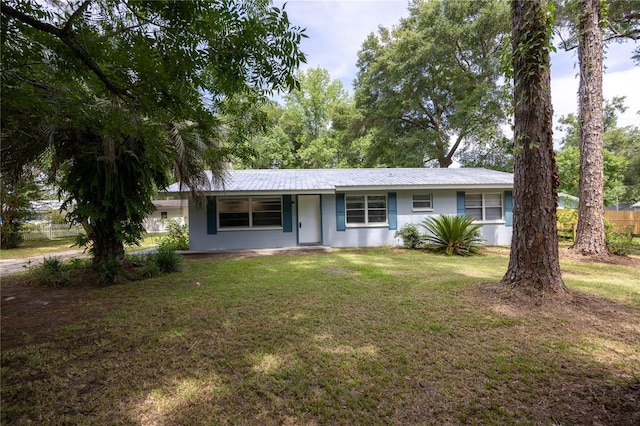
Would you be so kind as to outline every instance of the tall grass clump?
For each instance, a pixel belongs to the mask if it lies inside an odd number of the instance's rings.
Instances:
[[[427,233],[423,238],[427,244],[427,248],[450,256],[455,255],[467,256],[479,253],[479,247],[483,241],[480,235],[479,230],[482,224],[474,224],[474,218],[467,215],[459,216],[440,215],[435,217],[429,217],[422,222],[421,226],[425,228]]]
[[[180,271],[181,267],[182,267],[183,259],[181,255],[172,250],[164,248],[159,248],[157,253],[153,257],[153,261],[157,267],[160,273],[171,273]]]
[[[28,267],[30,279],[37,284],[49,287],[61,287],[75,284],[75,271],[87,266],[78,259],[65,265],[61,257],[55,256],[43,257],[42,263]]]

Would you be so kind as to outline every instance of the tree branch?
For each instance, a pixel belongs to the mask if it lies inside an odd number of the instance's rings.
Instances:
[[[603,21],[607,26],[613,33],[613,34],[604,38],[604,41],[607,41],[618,38],[627,38],[637,40],[640,35],[640,29],[631,29],[628,31],[620,30],[616,29],[616,28],[612,22],[608,20]]]
[[[556,30],[555,33],[557,34],[561,41],[562,48],[567,52],[575,49],[579,46],[577,44],[573,45],[569,45],[567,41],[563,38],[562,33],[560,30]]]
[[[454,155],[462,141],[466,135],[466,131],[464,131],[460,133],[456,139],[456,141],[449,151],[446,157],[445,158],[449,160],[452,160],[453,155]]]
[[[55,36],[58,38],[101,80],[108,90],[124,101],[128,102],[134,99],[129,91],[121,88],[111,81],[80,43],[76,40],[73,32],[62,30],[48,23],[40,21],[1,2],[0,7],[0,11],[4,14],[13,18],[33,28]],[[74,12],[65,26],[65,28],[79,16],[81,11],[87,8],[91,0],[86,0],[80,8]]]
[[[67,34],[71,34],[72,26],[75,20],[87,9],[90,4],[92,0],[85,0],[85,2],[70,16],[62,30],[63,33]]]
[[[416,127],[420,128],[424,130],[432,130],[430,127],[420,122],[409,117],[403,116],[399,118],[401,119],[400,120],[410,124]]]
[[[461,68],[465,70],[471,70],[471,66],[470,64],[465,57],[464,53],[460,44],[458,40],[455,42],[458,53],[460,54],[460,58],[458,58],[458,55],[454,55],[454,57],[456,61]],[[466,69],[462,63],[463,61],[466,66]]]
[[[100,36],[100,39],[103,40],[109,39],[109,38],[123,34],[131,30],[142,27],[147,24],[141,22],[137,24],[126,27],[122,26],[118,29],[107,34]]]
[[[4,14],[8,16],[12,17],[23,23],[28,25],[36,29],[56,36],[61,38],[62,31],[56,27],[52,25],[38,20],[15,9],[9,6],[4,3],[0,3],[0,11]]]

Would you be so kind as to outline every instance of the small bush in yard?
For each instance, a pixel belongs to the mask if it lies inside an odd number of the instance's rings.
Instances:
[[[173,219],[169,219],[167,225],[168,234],[165,236],[159,239],[158,245],[160,249],[175,250],[189,250],[189,239],[187,225],[183,225]]]
[[[627,229],[626,232],[620,232],[616,231],[614,226],[609,222],[605,220],[605,233],[607,246],[610,252],[615,255],[628,255],[634,250],[633,237],[631,229]]]
[[[71,284],[70,273],[71,268],[65,266],[61,258],[56,256],[50,256],[44,258],[42,263],[38,265],[29,268],[29,270],[32,280],[39,285],[54,287],[59,287]]]
[[[429,232],[423,237],[427,245],[435,251],[444,253],[448,255],[471,255],[479,253],[479,247],[483,240],[480,236],[479,231],[482,225],[473,223],[474,219],[468,215],[458,216],[441,215],[436,217],[430,217],[424,220],[421,225]]]
[[[54,274],[62,271],[63,266],[63,262],[61,258],[57,256],[51,256],[43,258],[42,269],[49,273]]]
[[[422,242],[423,238],[415,224],[406,224],[399,230],[395,233],[395,237],[399,237],[403,239],[403,247],[410,249],[414,249],[418,247]]]

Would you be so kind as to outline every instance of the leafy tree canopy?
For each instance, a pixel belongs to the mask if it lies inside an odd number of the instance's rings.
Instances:
[[[450,166],[460,145],[479,143],[473,158],[482,158],[482,146],[502,138],[499,128],[505,122],[508,99],[507,90],[501,85],[499,61],[503,38],[508,32],[508,6],[502,1],[481,1],[467,2],[444,0],[443,1],[413,2],[410,7],[410,16],[393,29],[381,28],[377,35],[371,34],[362,46],[357,64],[359,69],[355,84],[357,105],[364,113],[367,127],[375,129],[371,152],[376,164],[391,166],[422,166],[431,160],[436,160],[441,168]]]
[[[617,127],[617,112],[625,112],[624,97],[615,97],[611,100],[605,100],[603,108],[604,136],[604,185],[605,205],[611,205],[620,202],[636,202],[640,197],[640,129],[636,126]],[[558,170],[561,182],[559,191],[577,196],[579,180],[579,123],[578,118],[574,113],[560,118],[558,129],[564,131],[564,136],[561,142],[561,149],[557,154]]]
[[[299,88],[293,90],[284,96],[284,105],[273,104],[264,109],[274,125],[262,136],[253,140],[257,151],[257,160],[251,165],[263,168],[305,168],[356,167],[363,163],[366,147],[366,138],[361,138],[353,129],[353,124],[360,121],[352,99],[339,80],[332,79],[328,71],[321,68],[312,68],[298,73]]]
[[[215,2],[187,2],[110,0],[56,1],[42,2],[15,0],[2,2],[2,176],[19,175],[26,165],[48,152],[51,156],[51,172],[61,173],[60,186],[68,195],[67,204],[76,203],[71,218],[85,225],[98,263],[123,256],[122,242],[136,242],[140,236],[142,220],[152,207],[150,200],[156,189],[164,187],[173,176],[195,189],[204,185],[203,170],[208,166],[220,175],[222,161],[234,155],[246,155],[243,132],[260,117],[243,114],[271,92],[296,87],[294,71],[305,57],[297,48],[304,31],[290,24],[286,13],[262,0],[223,0]]]

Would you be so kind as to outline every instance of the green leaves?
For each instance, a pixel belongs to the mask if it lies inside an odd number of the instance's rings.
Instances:
[[[178,2],[169,1],[135,2],[120,0],[104,0],[46,3],[16,0],[2,2],[2,173],[14,172],[49,152],[53,158],[51,172],[58,172],[67,205],[76,204],[70,218],[86,226],[97,256],[121,256],[123,242],[134,242],[141,237],[143,219],[153,207],[150,201],[155,192],[168,184],[171,174],[195,190],[204,187],[203,169],[212,168],[215,176],[222,178],[223,163],[232,157],[246,158],[252,154],[246,140],[266,123],[259,109],[267,94],[296,87],[294,71],[305,58],[298,45],[305,32],[290,23],[284,10],[271,7],[268,1],[237,0]]]
[[[254,144],[258,153],[255,163],[250,165],[259,167],[298,168],[356,167],[362,163],[363,153],[362,141],[352,128],[359,118],[352,99],[339,80],[332,79],[327,70],[320,68],[312,68],[296,74],[301,86],[284,96],[284,106],[270,106],[266,108],[268,114],[273,121],[271,128],[264,136],[254,138]]]
[[[373,145],[380,147],[373,151],[379,154],[369,162],[394,166],[422,166],[430,160],[436,160],[441,167],[448,167],[461,146],[472,143],[491,126],[497,130],[506,119],[508,97],[499,82],[500,73],[499,62],[502,38],[508,31],[508,8],[503,2],[493,1],[473,2],[440,1],[436,2],[417,2],[410,7],[410,17],[391,30],[381,29],[377,36],[371,34],[360,51],[358,64],[359,70],[355,85],[357,105],[363,112],[370,127],[377,129]]]
[[[474,218],[466,215],[462,216],[441,215],[436,217],[429,217],[422,222],[421,226],[428,232],[423,238],[426,244],[438,251],[450,256],[455,255],[460,255],[464,256],[479,253],[479,246],[483,241],[479,233],[479,229],[483,226],[480,224],[474,224]]]
[[[625,112],[624,97],[615,97],[610,100],[604,100],[603,110],[604,120],[604,189],[605,205],[615,204],[619,202],[635,202],[640,196],[640,129],[636,126],[617,127],[617,112]],[[580,123],[579,118],[572,113],[565,116],[560,117],[558,129],[565,133],[561,143],[561,150],[557,152],[556,156],[561,183],[559,191],[578,196],[579,166],[580,162],[579,153]]]

